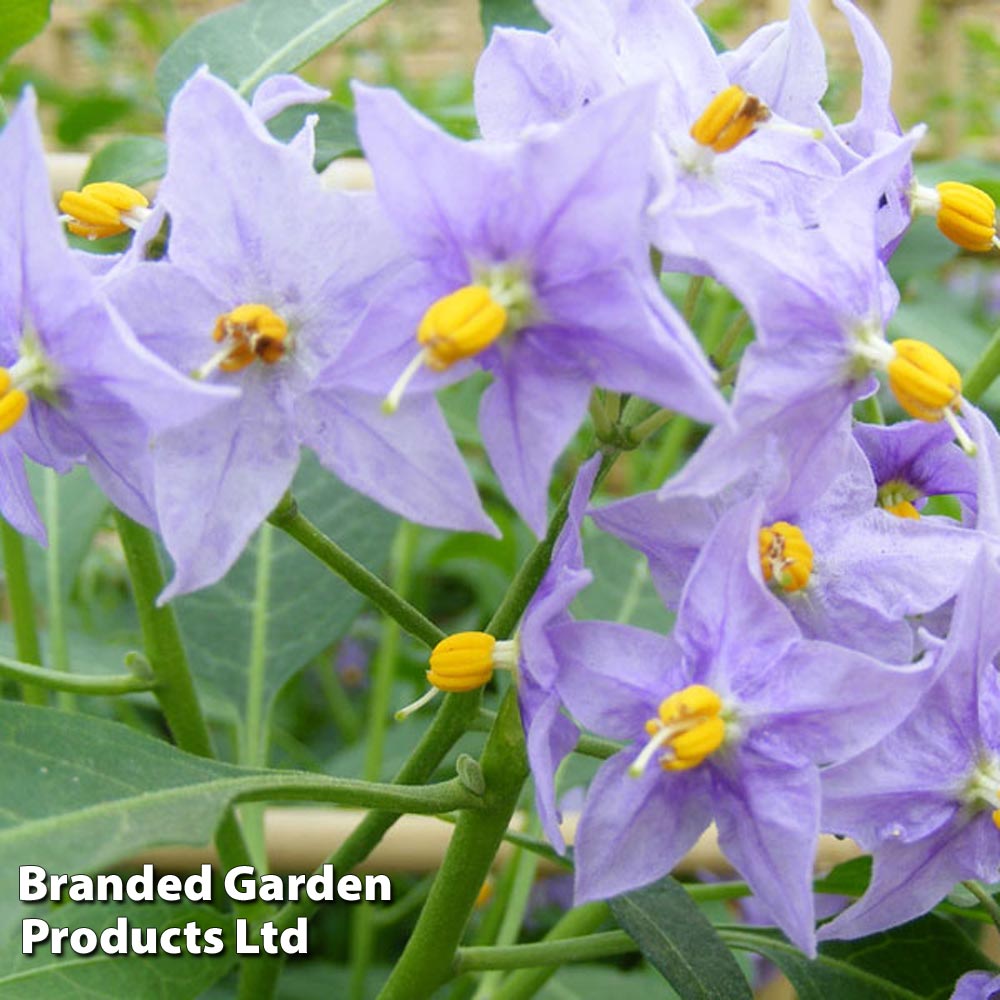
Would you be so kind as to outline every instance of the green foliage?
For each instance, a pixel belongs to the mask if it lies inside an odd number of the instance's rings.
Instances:
[[[5,61],[14,52],[42,31],[50,17],[51,0],[5,0],[0,6],[0,62]]]
[[[215,74],[226,80],[244,96],[249,97],[263,80],[274,74],[293,71],[386,4],[387,0],[297,0],[294,4],[281,0],[247,0],[200,20],[166,51],[156,70],[156,89],[165,108],[173,96],[197,68],[204,64]]]
[[[316,169],[321,171],[340,156],[359,153],[360,145],[356,131],[356,122],[354,114],[351,110],[333,101],[320,104],[296,106],[285,110],[267,123],[268,128],[275,137],[286,142],[293,138],[302,127],[307,116],[315,114],[318,118],[315,131],[316,145],[314,163]]]
[[[611,902],[612,912],[623,929],[633,938],[648,961],[663,974],[682,1000],[750,1000],[752,995],[748,984],[734,958],[715,930],[680,884],[669,876],[654,885],[620,896]]]
[[[160,138],[138,136],[130,136],[114,140],[103,147],[92,157],[83,179],[82,184],[108,180],[116,181],[136,187],[161,178],[165,174],[167,160],[166,143]]]
[[[507,26],[544,31],[548,29],[548,24],[536,9],[532,0],[480,0],[480,17],[485,38],[488,40],[495,26]]]

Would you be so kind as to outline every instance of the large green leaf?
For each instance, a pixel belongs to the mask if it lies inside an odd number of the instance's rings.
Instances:
[[[751,1000],[750,987],[731,953],[712,926],[680,884],[668,877],[653,885],[621,896],[611,901],[611,908],[619,924],[633,938],[648,961],[659,970],[683,1000]]]
[[[242,712],[251,693],[251,660],[263,665],[261,696],[267,707],[285,682],[343,634],[363,605],[362,598],[293,540],[270,526],[263,528],[224,580],[215,586],[176,602],[193,669],[198,679],[227,698]],[[387,560],[397,520],[380,507],[341,484],[311,456],[305,456],[292,488],[304,514],[355,558],[377,572]],[[264,645],[253,656],[254,636]]]
[[[246,0],[200,20],[174,43],[163,56],[156,70],[157,91],[165,108],[182,85],[200,65],[207,65],[212,72],[226,80],[244,96],[248,98],[262,81],[273,74],[292,71],[386,4],[388,0]]]
[[[350,109],[335,102],[329,101],[321,104],[296,106],[287,109],[267,122],[267,127],[275,137],[283,141],[291,140],[302,127],[307,116],[316,115],[314,167],[318,170],[324,170],[334,159],[349,154],[357,154],[360,150],[360,144],[357,136],[355,115]]]
[[[130,928],[152,928],[158,932],[193,922],[201,929],[220,928],[228,949],[218,956],[188,954],[122,955],[107,956],[99,952],[89,957],[76,956],[64,945],[62,954],[54,955],[45,945],[37,945],[32,956],[20,955],[20,929],[0,954],[0,1000],[63,1000],[67,997],[80,998],[132,997],[194,1000],[229,971],[234,961],[232,918],[209,907],[192,904],[151,904],[117,903],[109,904],[69,904],[47,911],[33,910],[32,915],[46,921],[50,927],[72,928],[86,927],[98,932],[115,925],[120,916],[125,918]]]
[[[253,770],[195,757],[120,725],[81,714],[74,715],[10,702],[0,702],[0,935],[25,912],[18,900],[18,866],[38,864],[50,872],[87,873],[159,845],[203,845],[210,842],[224,809],[235,799],[277,797],[306,795],[322,799],[332,785],[330,778],[297,772]]]
[[[748,928],[725,928],[723,938],[733,947],[763,955],[779,966],[792,983],[800,1000],[893,1000],[947,1000],[951,995],[956,980],[967,971],[996,968],[954,923],[933,914],[889,931],[856,941],[825,943],[816,959],[809,960],[775,932]]]
[[[15,51],[41,32],[49,20],[50,14],[51,0],[4,0],[0,5],[0,62],[4,61]]]
[[[167,158],[166,143],[162,139],[149,136],[131,136],[113,140],[101,148],[92,158],[83,179],[83,184],[100,181],[116,181],[137,187],[163,177],[166,169]]]

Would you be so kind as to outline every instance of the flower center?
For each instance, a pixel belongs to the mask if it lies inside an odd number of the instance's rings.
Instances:
[[[148,201],[139,191],[122,183],[106,181],[86,185],[79,191],[65,191],[59,201],[59,208],[69,231],[79,236],[92,240],[121,234],[130,229],[137,229],[149,214]]]
[[[877,504],[888,512],[898,517],[910,519],[920,519],[920,514],[913,502],[922,497],[921,492],[903,480],[895,479],[886,482],[879,487],[877,493]]]
[[[265,304],[249,303],[237,307],[231,311],[218,317],[212,333],[213,340],[221,345],[220,350],[194,373],[196,378],[203,379],[216,370],[231,372],[241,371],[257,360],[271,366],[281,360],[289,347],[289,333],[287,323]]]
[[[760,529],[758,539],[761,567],[765,581],[771,583],[788,592],[800,590],[809,582],[813,566],[813,551],[800,528],[787,522],[780,521]]]
[[[659,760],[662,769],[670,771],[687,770],[698,766],[723,744],[726,733],[726,724],[722,717],[723,703],[719,695],[706,685],[694,684],[672,694],[660,703],[657,717],[646,721],[645,729],[650,738],[628,769],[632,776],[640,776],[654,756],[662,751]]]
[[[954,181],[944,181],[932,189],[915,183],[910,193],[911,209],[914,215],[933,215],[943,235],[962,248],[972,252],[987,252],[1000,245],[996,228],[996,205],[988,193],[972,185]]]
[[[445,371],[455,363],[478,355],[505,334],[518,331],[530,321],[535,308],[530,282],[522,269],[518,265],[502,264],[474,270],[475,281],[437,300],[427,309],[417,329],[417,339],[420,349],[393,385],[383,403],[383,410],[388,413],[396,411],[408,384],[424,365],[434,371]]]
[[[746,138],[762,123],[768,120],[771,114],[766,105],[757,97],[748,93],[738,85],[731,85],[715,96],[691,128],[690,135],[698,143],[718,153],[728,152]]]
[[[441,691],[456,693],[472,691],[487,684],[497,669],[506,669],[516,672],[518,657],[518,640],[499,640],[485,632],[470,631],[454,634],[445,638],[435,646],[430,656],[426,678],[432,687],[421,698],[396,713],[397,720],[402,720],[432,700]]]
[[[996,758],[987,756],[982,759],[972,773],[962,796],[967,805],[977,810],[991,809],[991,818],[995,826],[1000,830],[1000,768],[1000,762]]]
[[[24,332],[19,348],[20,355],[16,363],[9,369],[0,367],[0,434],[6,433],[17,424],[27,411],[31,394],[48,403],[55,403],[58,387],[57,372],[44,353],[37,335],[30,329]]]

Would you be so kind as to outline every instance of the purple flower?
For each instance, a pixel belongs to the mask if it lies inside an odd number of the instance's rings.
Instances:
[[[746,879],[775,921],[805,953],[814,954],[812,871],[820,813],[820,766],[848,758],[899,723],[930,681],[929,670],[919,667],[890,668],[867,656],[831,644],[803,639],[787,610],[760,587],[758,548],[749,542],[760,517],[759,506],[750,501],[725,515],[696,563],[683,596],[674,634],[668,638],[626,626],[590,621],[553,628],[550,636],[562,669],[556,686],[574,717],[601,735],[634,743],[603,765],[588,793],[576,839],[577,901],[604,898],[647,884],[669,872],[714,817],[722,849]]]
[[[389,391],[391,405],[414,387],[436,387],[479,366],[494,375],[481,403],[479,418],[485,447],[508,498],[537,534],[544,530],[548,485],[553,464],[580,424],[593,385],[634,393],[713,423],[726,414],[710,368],[689,331],[664,298],[650,272],[647,246],[640,229],[655,94],[648,88],[632,90],[594,105],[567,123],[517,142],[459,142],[416,114],[395,93],[356,87],[360,134],[383,203],[414,261],[387,289],[344,354],[352,358],[352,375],[374,390]]]
[[[210,383],[238,388],[238,395],[208,423],[193,420],[163,439],[153,456],[157,518],[164,541],[175,562],[175,576],[161,600],[205,586],[221,578],[292,481],[302,443],[313,448],[322,462],[348,484],[408,518],[448,528],[491,530],[468,473],[432,396],[415,393],[393,421],[380,412],[379,399],[341,374],[339,363],[347,341],[372,298],[399,260],[395,241],[372,196],[324,191],[305,156],[271,138],[255,114],[226,84],[201,71],[175,97],[167,127],[169,162],[158,203],[172,221],[166,261],[138,263],[108,279],[110,293],[145,343],[179,371]]]
[[[159,445],[168,429],[189,417],[211,420],[231,394],[190,383],[141,346],[106,298],[78,255],[69,250],[50,198],[33,94],[28,91],[0,137],[0,186],[5,194],[0,206],[0,361],[5,366],[0,377],[0,423],[4,432],[0,442],[0,510],[15,527],[41,541],[46,536],[27,484],[23,456],[63,473],[82,460],[114,503],[133,517],[148,523],[152,518],[147,502],[149,483],[145,454]]]
[[[996,1000],[1000,995],[1000,977],[988,972],[971,972],[962,976],[956,984],[956,989],[949,1000]]]
[[[1000,567],[995,554],[983,550],[973,565],[955,607],[949,638],[939,653],[936,682],[904,722],[872,748],[823,773],[823,828],[851,836],[874,855],[873,877],[865,895],[819,932],[822,939],[857,938],[909,921],[930,909],[961,879],[995,880],[1000,861],[1000,676],[993,663],[1000,646],[1000,621],[996,613],[1000,596]]]

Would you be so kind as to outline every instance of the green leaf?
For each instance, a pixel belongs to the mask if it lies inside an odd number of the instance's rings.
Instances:
[[[118,123],[134,108],[132,100],[111,92],[101,91],[83,95],[61,110],[56,127],[56,133],[59,141],[68,146],[78,146],[88,137],[97,132],[107,130]]]
[[[752,1000],[750,988],[732,955],[715,930],[684,889],[674,879],[667,877],[654,885],[621,896],[611,901],[612,912],[621,926],[635,941],[646,958],[668,981],[683,1000]]]
[[[532,0],[480,0],[480,17],[485,38],[488,42],[494,26],[507,26],[545,31],[550,27],[536,9]]]
[[[84,184],[100,181],[116,181],[135,187],[164,177],[167,160],[166,144],[161,138],[133,136],[114,140],[103,147],[92,157],[83,179]]]
[[[826,876],[814,882],[814,891],[825,894],[860,896],[867,888],[870,881],[872,866],[871,855],[864,855],[836,865]]]
[[[722,931],[724,939],[734,947],[762,955],[779,966],[791,982],[800,1000],[892,1000],[946,1000],[951,996],[955,981],[967,971],[996,968],[954,923],[933,914],[887,932],[856,941],[824,943],[816,960],[809,960],[776,932],[747,928],[727,928]]]
[[[213,73],[227,81],[244,97],[249,97],[260,83],[269,76],[294,70],[386,4],[389,0],[297,0],[293,4],[283,0],[246,0],[200,20],[171,45],[162,58],[156,70],[156,88],[164,107],[168,106],[173,96],[199,66],[206,64]]]
[[[316,144],[314,166],[319,171],[323,170],[334,160],[344,155],[360,153],[360,144],[356,131],[356,121],[354,113],[343,105],[331,101],[320,104],[295,106],[286,110],[269,121],[266,126],[276,138],[286,142],[292,139],[302,127],[308,114],[318,116],[315,133]]]
[[[251,660],[264,666],[259,695],[265,710],[284,683],[344,633],[363,605],[363,598],[292,539],[266,525],[267,541],[263,544],[261,531],[221,583],[175,603],[196,678],[230,700],[241,713],[248,711],[252,687]],[[352,556],[377,572],[388,558],[397,522],[395,517],[334,479],[311,455],[305,455],[292,489],[304,513]],[[259,587],[267,589],[267,602],[259,600]],[[255,635],[264,646],[255,650]],[[263,551],[267,565],[258,565]]]
[[[564,966],[537,994],[538,1000],[591,1000],[595,997],[613,997],[617,1000],[676,1000],[677,994],[663,983],[657,974],[647,964],[626,972],[606,965],[594,964]]]
[[[0,62],[5,61],[14,52],[42,31],[50,17],[51,0],[5,0],[0,6]]]
[[[63,1000],[67,997],[168,997],[172,1000],[194,1000],[227,973],[234,963],[235,955],[231,944],[221,955],[167,954],[163,952],[153,955],[105,955],[99,952],[90,957],[75,956],[64,944],[62,954],[55,955],[41,943],[30,956],[20,955],[20,929],[0,954],[0,1000]],[[115,925],[119,917],[124,917],[130,928],[152,928],[157,932],[194,922],[200,929],[221,928],[224,942],[231,943],[234,935],[232,918],[209,907],[189,903],[165,904],[114,903],[110,904],[65,904],[48,912],[35,909],[31,915],[45,920],[50,927],[72,928],[86,927],[98,932]]]

